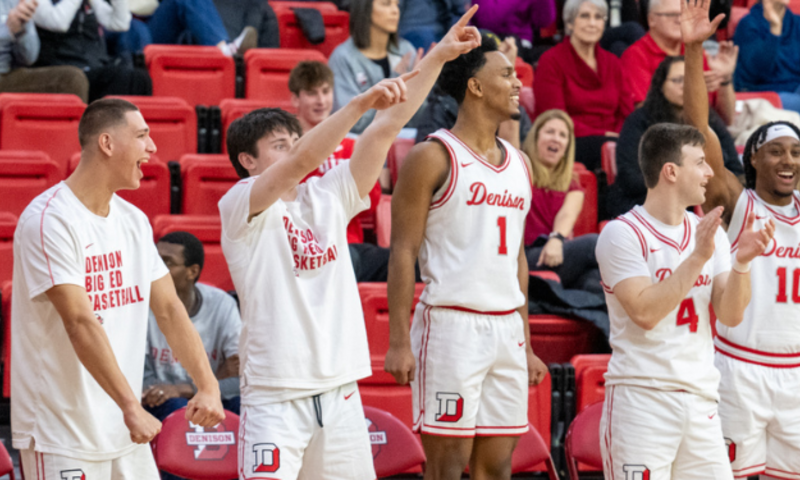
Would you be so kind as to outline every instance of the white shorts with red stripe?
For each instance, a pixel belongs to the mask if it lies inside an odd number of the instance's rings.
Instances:
[[[486,436],[517,436],[527,432],[528,377],[525,338],[522,319],[516,311],[491,314],[428,306],[420,303],[416,309],[411,331],[412,350],[417,360],[417,370],[412,384],[413,400],[414,430],[424,434],[463,437]]]
[[[604,410],[600,425],[600,436],[605,480],[729,480],[733,479],[715,401],[687,392],[677,391],[671,392],[635,386],[615,385],[606,387]]]
[[[719,410],[725,439],[731,444],[731,460],[735,478],[742,478],[763,473],[775,478],[800,480],[800,377],[800,368],[771,367],[732,358],[718,348],[715,363],[721,374]]]
[[[24,477],[29,480],[159,480],[160,478],[149,444],[139,445],[129,454],[112,460],[102,461],[89,461],[53,454],[35,451],[34,447],[20,451],[20,459]]]

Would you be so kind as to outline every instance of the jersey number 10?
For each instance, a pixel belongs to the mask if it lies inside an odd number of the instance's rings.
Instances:
[[[777,269],[778,283],[778,292],[776,298],[776,303],[787,303],[788,299],[787,290],[787,267],[780,267]],[[792,291],[792,302],[796,303],[800,303],[800,267],[793,270],[793,277],[792,282],[793,286]]]

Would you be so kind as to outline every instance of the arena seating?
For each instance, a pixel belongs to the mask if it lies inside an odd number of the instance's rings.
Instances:
[[[117,96],[120,98],[131,102],[139,108],[150,129],[150,135],[156,146],[158,156],[163,162],[176,161],[183,155],[197,152],[197,120],[195,109],[182,98],[174,97]]]
[[[598,191],[597,180],[594,174],[586,169],[579,162],[575,162],[575,166],[574,171],[577,175],[580,183],[585,195],[582,209],[573,229],[573,236],[576,237],[589,233],[597,233],[598,215]]]
[[[226,135],[228,128],[233,121],[256,109],[271,107],[274,106],[268,102],[263,100],[243,99],[225,99],[220,103],[222,126],[221,139],[222,145],[222,153],[227,154]]]
[[[569,362],[574,366],[576,386],[576,411],[579,413],[592,404],[604,400],[605,388],[605,380],[604,375],[607,370],[611,355],[609,354],[583,354],[574,356]]]
[[[533,88],[534,72],[533,67],[529,64],[524,61],[519,57],[516,58],[515,67],[516,73],[518,78],[524,87]],[[529,113],[532,114],[533,110]]]
[[[9,212],[4,212],[0,211],[0,285],[12,279],[13,267],[13,239],[18,220],[17,216]]]
[[[0,317],[3,323],[3,349],[2,356],[4,365],[3,372],[3,397],[10,398],[10,370],[11,348],[11,307],[12,283],[10,280],[4,283],[0,283],[0,300],[1,304]]]
[[[780,97],[777,92],[768,91],[764,92],[736,92],[736,100],[737,102],[746,100],[759,98],[764,99],[768,101],[776,108],[782,108],[782,102]],[[737,107],[737,112],[739,109]]]
[[[9,480],[16,480],[14,466],[12,459],[4,444],[0,441],[0,476],[9,475]]]
[[[559,480],[552,457],[550,456],[549,449],[542,437],[533,425],[529,424],[530,430],[520,437],[517,446],[512,455],[512,474],[527,472],[546,471],[548,480]]]
[[[144,50],[145,59],[153,84],[153,95],[159,97],[181,97],[191,106],[202,105],[219,105],[224,98],[235,98],[235,64],[233,58],[225,55],[215,46],[155,45],[148,45]]]
[[[314,49],[320,51],[327,59],[337,46],[349,38],[349,13],[338,10],[331,2],[303,2],[299,4],[295,2],[270,2],[278,20],[280,35],[280,49]],[[314,45],[309,42],[303,33],[292,9],[297,7],[304,8],[316,8],[322,15],[325,31],[325,38],[322,43]],[[320,3],[329,5],[319,5]]]
[[[576,416],[567,433],[565,443],[565,451],[569,476],[569,480],[580,480],[579,471],[601,471],[603,466],[600,448],[600,438],[599,427],[604,403],[595,403]]]
[[[363,405],[379,408],[390,413],[397,418],[409,428],[413,428],[412,397],[412,391],[410,385],[399,385],[395,383],[391,385],[377,385],[363,384],[361,380],[359,383],[359,390]]]
[[[399,172],[403,162],[409,151],[415,144],[415,139],[405,138],[397,138],[391,146],[387,156],[387,165],[390,171],[392,185],[396,184]]]
[[[536,118],[533,118],[535,107],[535,99],[532,87],[523,86],[520,92],[520,97],[519,101],[521,106],[525,107],[528,114],[532,121]]]
[[[227,156],[223,155],[195,155],[181,156],[180,164],[182,183],[182,213],[190,215],[219,215],[217,204],[223,195],[240,179]]]
[[[594,351],[597,344],[602,341],[602,332],[589,322],[571,319],[554,315],[542,314],[544,315],[530,315],[529,320],[531,331],[531,341],[533,349],[539,358],[546,364],[567,362],[576,355]]]
[[[612,141],[608,141],[602,145],[601,156],[601,166],[606,175],[607,183],[609,185],[613,184],[617,174],[616,151],[616,142]]]
[[[37,196],[63,179],[67,164],[65,160],[63,169],[48,157],[46,153],[39,151],[7,150],[2,149],[0,153],[0,211],[9,212],[15,215],[19,216],[28,204]]]
[[[425,460],[425,455],[419,440],[404,423],[386,411],[374,407],[364,406],[364,412],[372,447],[372,453],[376,477],[382,478],[405,473],[417,473],[422,471],[421,467]]]
[[[312,60],[327,63],[326,57],[316,50],[310,49],[282,49],[252,49],[246,52],[244,58],[247,72],[245,87],[245,98],[252,100],[258,100],[268,102],[271,107],[278,107],[296,114],[296,109],[291,102],[291,93],[288,87],[288,79],[291,71],[298,62]]]

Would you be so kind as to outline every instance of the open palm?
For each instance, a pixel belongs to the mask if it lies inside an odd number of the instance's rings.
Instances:
[[[681,0],[681,17],[680,15],[682,37],[685,44],[696,43],[701,43],[715,33],[720,23],[724,18],[724,14],[719,14],[713,21],[709,21],[709,14],[710,0]]]

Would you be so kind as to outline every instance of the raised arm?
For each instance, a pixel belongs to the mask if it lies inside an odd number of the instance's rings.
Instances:
[[[720,14],[712,21],[707,20],[710,0],[689,0],[689,2],[681,1],[681,28],[685,46],[684,114],[688,123],[696,128],[704,135],[706,143],[704,149],[706,160],[714,172],[706,187],[706,203],[702,206],[706,212],[717,206],[724,206],[723,219],[728,224],[737,200],[743,188],[736,177],[725,168],[722,149],[718,138],[709,126],[709,112],[708,97],[703,72],[703,55],[702,42],[715,32],[724,15]]]

